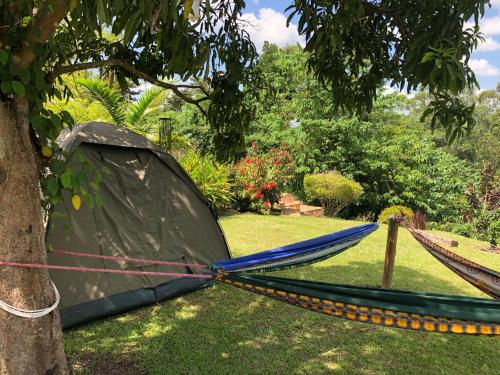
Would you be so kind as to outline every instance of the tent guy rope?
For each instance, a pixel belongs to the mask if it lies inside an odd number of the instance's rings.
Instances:
[[[202,268],[206,269],[207,265],[200,264],[194,263],[190,263],[167,261],[153,260],[147,259],[143,259],[128,257],[111,256],[103,255],[92,254],[87,252],[80,252],[61,250],[49,250],[49,253],[56,254],[73,256],[80,257],[85,257],[98,259],[102,259],[114,261],[122,261],[132,263],[140,263],[154,265],[183,266],[187,267],[196,268]]]
[[[121,270],[113,269],[107,269],[86,267],[66,266],[51,265],[34,263],[0,262],[0,266],[4,266],[22,268],[26,268],[56,270],[78,271],[83,272],[108,273],[123,274],[135,275],[154,276],[179,277],[183,277],[205,279],[211,279],[212,275],[202,274],[190,274],[166,272],[148,271]]]

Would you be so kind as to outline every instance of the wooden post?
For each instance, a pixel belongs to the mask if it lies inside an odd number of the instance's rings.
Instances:
[[[391,287],[396,250],[398,232],[399,224],[399,220],[394,217],[389,218],[388,234],[386,248],[384,267],[382,282],[382,288],[389,288]]]

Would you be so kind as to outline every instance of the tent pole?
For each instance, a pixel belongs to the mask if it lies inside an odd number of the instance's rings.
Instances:
[[[384,288],[390,288],[391,286],[394,267],[394,263],[396,254],[397,236],[398,236],[399,221],[396,217],[392,216],[389,220],[387,241],[384,265],[384,269],[381,287]]]

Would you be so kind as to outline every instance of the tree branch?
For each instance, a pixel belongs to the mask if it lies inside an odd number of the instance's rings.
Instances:
[[[83,63],[78,63],[66,66],[55,68],[52,73],[53,77],[82,70],[92,69],[96,68],[117,66],[121,68],[125,71],[154,85],[168,89],[172,91],[180,98],[189,103],[195,105],[206,117],[206,111],[201,107],[200,103],[209,99],[208,95],[205,97],[198,99],[194,99],[182,91],[181,88],[188,88],[203,89],[198,85],[184,85],[186,84],[178,85],[161,81],[137,69],[128,63],[122,60],[111,58],[110,59]]]
[[[22,49],[16,56],[19,60],[19,64],[24,67],[31,64],[35,57],[32,47],[35,43],[45,44],[50,37],[57,26],[64,17],[70,8],[71,0],[50,0],[42,3],[37,13],[34,17],[31,29],[27,36]]]

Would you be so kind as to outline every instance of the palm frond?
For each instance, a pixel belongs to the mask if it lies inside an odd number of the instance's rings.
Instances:
[[[164,92],[164,90],[157,87],[153,87],[148,89],[140,96],[138,100],[130,105],[128,109],[127,116],[127,122],[133,126],[137,123],[143,118],[145,114],[149,113],[151,110],[150,106],[158,96]]]
[[[107,83],[99,79],[82,78],[77,81],[77,83],[86,89],[94,99],[102,105],[110,114],[114,122],[118,125],[125,125],[127,117],[124,107],[124,102],[121,94],[107,85]]]

